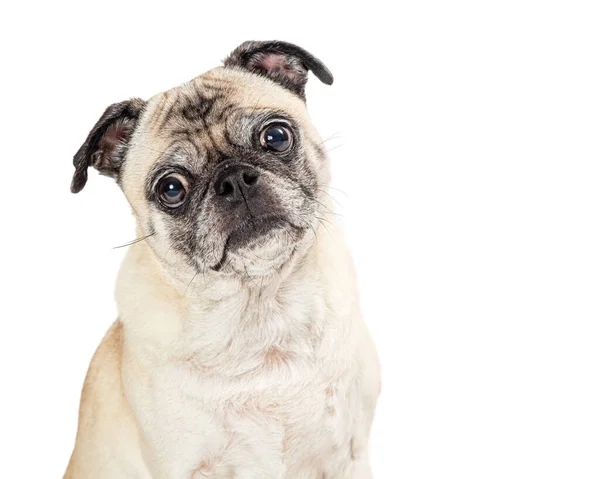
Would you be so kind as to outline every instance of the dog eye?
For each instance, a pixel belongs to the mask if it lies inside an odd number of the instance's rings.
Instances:
[[[182,176],[177,174],[171,174],[160,180],[157,186],[157,196],[164,205],[172,208],[180,206],[184,201],[187,193],[188,183],[186,179]]]
[[[260,139],[262,147],[272,152],[281,153],[288,151],[291,147],[293,143],[293,135],[291,130],[286,126],[278,124],[270,125],[263,129],[261,133]]]

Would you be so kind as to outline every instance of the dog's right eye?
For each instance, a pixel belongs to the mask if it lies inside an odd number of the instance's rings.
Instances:
[[[176,174],[171,174],[160,180],[157,186],[157,196],[162,204],[170,208],[174,208],[182,205],[185,200],[186,194],[187,194],[188,184],[187,180],[182,175]]]

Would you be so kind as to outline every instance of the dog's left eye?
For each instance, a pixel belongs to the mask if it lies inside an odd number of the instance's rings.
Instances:
[[[188,186],[188,182],[182,175],[176,174],[171,174],[160,180],[157,186],[157,196],[163,205],[173,208],[180,206],[184,202],[187,192]]]
[[[264,128],[261,133],[260,140],[263,148],[276,153],[283,153],[289,150],[293,143],[293,135],[291,129],[285,125],[279,124],[273,124]]]

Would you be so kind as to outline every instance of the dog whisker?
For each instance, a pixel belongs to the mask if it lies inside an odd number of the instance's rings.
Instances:
[[[126,243],[125,244],[113,247],[113,249],[117,249],[125,247],[130,246],[137,243],[145,240],[154,235],[156,233],[152,233],[147,235],[136,239]]]
[[[334,187],[330,185],[329,184],[328,188],[331,189],[335,190],[339,192],[345,196],[348,197],[350,196],[344,191],[338,188]]]
[[[329,153],[332,151],[341,147],[345,145],[344,144],[341,144],[334,146],[330,148],[326,149],[326,152]]]
[[[320,146],[327,142],[332,140],[341,138],[343,136],[339,133],[341,132],[336,132],[319,143],[317,144]]]
[[[198,269],[188,284],[184,292],[184,295],[186,295],[189,288],[193,282],[196,277],[197,277],[200,272]]]

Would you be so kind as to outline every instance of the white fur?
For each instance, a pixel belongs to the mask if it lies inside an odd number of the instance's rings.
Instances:
[[[374,349],[360,318],[353,273],[340,236],[330,237],[331,229],[318,232],[323,251],[315,250],[313,257],[268,280],[242,281],[238,278],[212,278],[209,284],[199,283],[195,286],[165,284],[154,269],[160,267],[140,244],[129,253],[119,278],[118,300],[125,333],[123,373],[124,390],[146,443],[143,454],[154,478],[214,477],[259,478],[368,478],[367,439],[378,390],[379,373]]]

